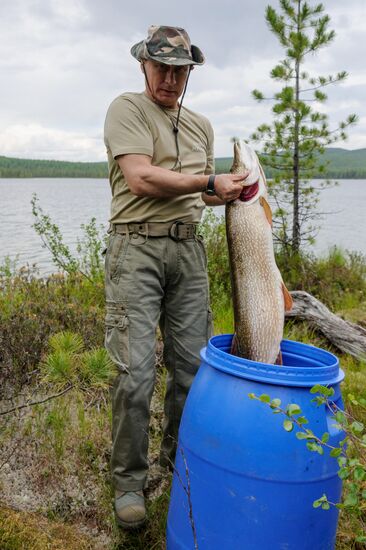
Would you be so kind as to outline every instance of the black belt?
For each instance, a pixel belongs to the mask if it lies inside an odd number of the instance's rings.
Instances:
[[[181,240],[194,238],[197,232],[197,224],[187,224],[178,220],[174,222],[139,222],[116,224],[111,224],[111,231],[122,234],[138,234],[150,237],[163,237],[168,236],[177,241]]]

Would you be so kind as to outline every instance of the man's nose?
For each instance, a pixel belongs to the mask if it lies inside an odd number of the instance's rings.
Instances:
[[[176,83],[176,75],[173,67],[169,67],[169,68],[165,75],[165,82],[172,85]]]

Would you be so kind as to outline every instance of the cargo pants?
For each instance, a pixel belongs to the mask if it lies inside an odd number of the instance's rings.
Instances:
[[[160,457],[160,464],[164,466],[171,465],[174,461],[179,424],[186,396],[200,363],[199,353],[211,335],[212,325],[209,303],[206,253],[202,239],[198,236],[176,241],[169,237],[150,237],[140,233],[122,234],[112,232],[106,254],[105,264],[106,270],[106,322],[105,345],[118,370],[112,389],[112,447],[111,462],[112,478],[115,489],[126,491],[136,491],[145,488],[148,469],[148,435],[150,415],[150,406],[155,380],[156,331],[159,322],[164,343],[164,362],[168,372],[164,411],[165,415]]]

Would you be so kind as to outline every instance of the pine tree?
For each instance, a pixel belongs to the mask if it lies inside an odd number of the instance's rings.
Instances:
[[[270,76],[274,81],[283,83],[282,89],[271,98],[266,98],[258,89],[252,92],[254,98],[260,102],[270,99],[274,101],[272,108],[273,120],[272,124],[262,124],[250,138],[261,143],[261,162],[272,170],[275,175],[269,187],[277,206],[275,213],[275,234],[284,252],[290,255],[296,255],[304,243],[313,242],[317,226],[315,220],[315,207],[319,199],[319,190],[332,184],[328,181],[322,181],[316,190],[310,180],[314,175],[324,173],[326,167],[321,162],[321,156],[325,147],[337,141],[346,139],[345,129],[357,121],[356,115],[350,115],[334,129],[329,129],[328,116],[324,113],[314,109],[328,99],[324,89],[329,85],[344,81],[348,75],[344,70],[335,76],[311,76],[304,68],[306,59],[334,40],[335,32],[328,29],[330,18],[324,14],[324,8],[321,3],[312,7],[310,2],[303,0],[280,0],[280,14],[271,6],[266,7],[266,20],[270,29],[277,37],[285,52],[285,58],[272,69]]]

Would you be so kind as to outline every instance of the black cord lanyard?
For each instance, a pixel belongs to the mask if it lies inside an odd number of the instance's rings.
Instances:
[[[165,108],[155,101],[155,102],[169,119],[172,125],[176,148],[177,157],[173,167],[170,169],[173,171],[177,169],[180,173],[182,169],[182,164],[180,156],[179,141],[178,139],[179,127],[178,128],[183,101],[186,91],[190,74],[190,70],[189,70],[185,84],[181,100],[179,104],[178,112],[176,120],[172,119],[174,118],[166,112]],[[154,96],[150,87],[147,77],[144,65],[142,64],[146,82],[151,95],[154,99]]]

